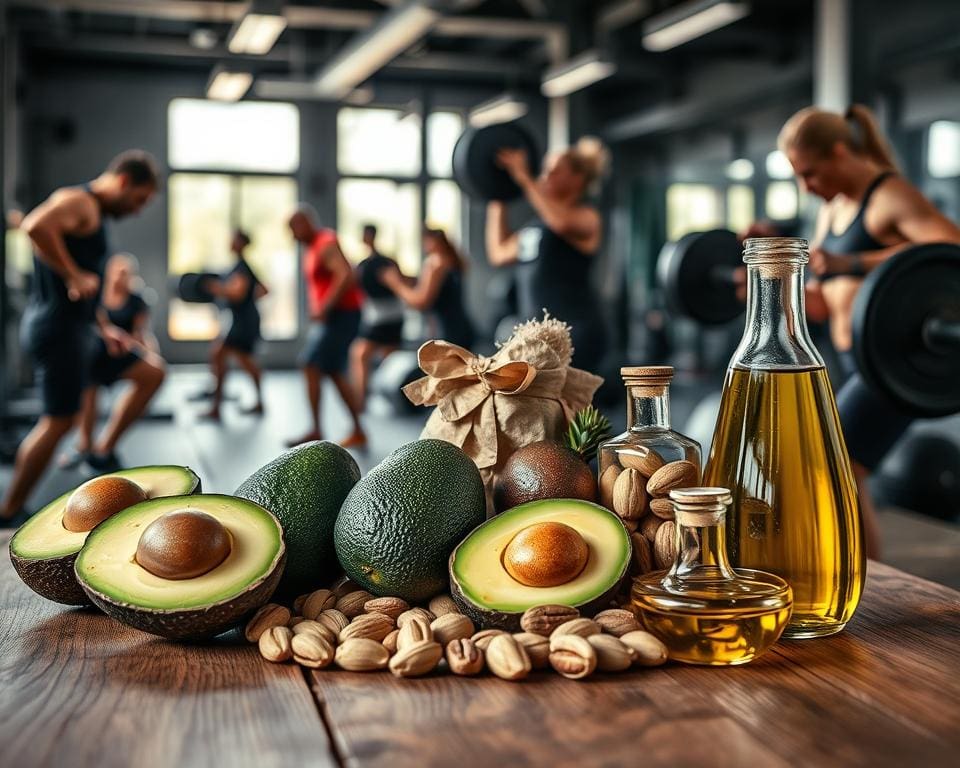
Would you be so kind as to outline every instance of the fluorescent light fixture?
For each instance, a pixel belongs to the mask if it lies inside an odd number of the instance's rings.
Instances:
[[[730,162],[726,169],[726,175],[728,179],[739,181],[746,181],[751,179],[754,174],[754,164],[748,158],[739,158]]]
[[[348,104],[356,106],[362,106],[371,104],[374,101],[375,95],[374,89],[370,86],[361,86],[353,90],[344,97],[343,101]]]
[[[317,76],[317,86],[320,93],[337,98],[343,97],[416,42],[434,25],[441,15],[437,10],[417,2],[408,2],[387,12],[379,23],[369,31],[356,36]]]
[[[565,96],[585,88],[611,76],[616,72],[616,65],[607,59],[597,49],[591,49],[547,71],[541,82],[541,91],[543,95],[551,98]]]
[[[317,88],[315,80],[268,78],[258,77],[253,87],[255,94],[261,98],[271,100],[317,101],[326,102],[339,101],[321,93]],[[345,103],[357,106],[368,105],[374,101],[375,93],[371,86],[363,86],[352,91],[341,100]]]
[[[480,127],[509,122],[520,118],[528,113],[528,105],[508,92],[475,106],[470,112],[468,118],[470,124],[475,127]]]
[[[785,154],[779,150],[774,150],[767,155],[765,161],[765,166],[767,177],[774,179],[793,179],[794,173],[791,163]]]
[[[210,99],[222,101],[239,101],[248,91],[253,81],[253,75],[249,72],[228,70],[221,66],[214,68],[207,85],[206,96]]]
[[[642,41],[645,48],[651,51],[663,51],[671,49],[732,23],[748,15],[751,10],[747,2],[732,2],[728,0],[694,0],[655,16],[644,23]]]
[[[228,39],[228,48],[231,53],[242,54],[263,55],[270,51],[288,24],[283,14],[281,2],[265,0],[254,0],[231,30]]]

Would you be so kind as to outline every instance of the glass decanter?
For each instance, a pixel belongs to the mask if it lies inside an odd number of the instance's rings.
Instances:
[[[807,241],[794,238],[747,239],[743,258],[747,266],[747,312],[745,333],[729,365],[711,450],[704,475],[704,484],[730,488],[734,502],[727,520],[729,552],[733,566],[757,568],[774,573],[789,581],[794,593],[793,617],[783,636],[793,638],[825,636],[842,630],[859,604],[865,576],[865,559],[855,480],[840,427],[834,396],[822,358],[809,337],[804,310],[803,265],[808,262]]]
[[[737,665],[751,661],[771,647],[780,637],[790,617],[793,601],[791,589],[787,582],[775,575],[751,569],[733,569],[727,562],[725,516],[731,497],[728,489],[700,487],[672,490],[669,495],[675,510],[677,555],[669,571],[648,574],[635,579],[631,593],[631,607],[644,626],[667,646],[671,660],[706,665]]]

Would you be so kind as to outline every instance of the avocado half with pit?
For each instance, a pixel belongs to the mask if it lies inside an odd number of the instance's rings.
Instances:
[[[47,599],[68,605],[89,605],[90,601],[77,583],[74,574],[74,561],[88,536],[96,515],[86,524],[71,526],[87,530],[69,530],[65,524],[68,503],[77,491],[88,488],[105,479],[118,478],[130,481],[142,490],[142,496],[148,499],[158,497],[199,493],[201,484],[199,477],[188,467],[169,465],[159,465],[132,468],[100,476],[64,494],[45,506],[20,527],[10,541],[9,551],[12,564],[23,581],[34,591]]]
[[[248,500],[226,495],[203,494],[149,500],[122,510],[100,524],[90,534],[75,562],[76,580],[93,603],[110,616],[130,626],[170,639],[196,639],[217,635],[231,628],[270,599],[282,576],[286,551],[281,525],[271,512]]]
[[[451,594],[463,612],[481,626],[514,632],[520,630],[520,618],[527,609],[542,604],[558,604],[578,608],[586,615],[607,608],[627,575],[632,555],[630,536],[618,517],[603,507],[586,501],[571,499],[549,499],[519,505],[480,525],[457,546],[449,560]]]

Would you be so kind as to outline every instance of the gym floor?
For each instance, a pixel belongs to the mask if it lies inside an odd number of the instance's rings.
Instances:
[[[170,463],[192,466],[202,478],[204,491],[230,493],[252,472],[284,450],[286,440],[307,431],[307,408],[301,375],[295,371],[267,371],[264,378],[265,415],[258,417],[240,414],[238,408],[253,399],[253,391],[246,379],[238,375],[228,379],[222,423],[218,424],[199,418],[207,404],[188,401],[191,395],[206,388],[209,376],[204,366],[174,366],[151,409],[151,417],[138,422],[118,448],[122,460],[129,466]],[[960,528],[904,510],[889,508],[880,510],[885,562],[903,570],[960,589],[960,563],[955,553],[960,550]],[[364,419],[370,442],[367,450],[353,452],[364,474],[400,445],[418,437],[428,414],[397,414],[373,398]],[[34,510],[87,478],[80,469],[64,470],[53,467],[44,476],[29,500],[28,509]],[[326,438],[335,441],[349,433],[349,418],[329,382],[322,395],[323,422]],[[683,425],[702,395],[702,388],[674,384],[671,397],[674,425]],[[617,408],[608,413],[616,432],[623,429],[623,409]],[[9,481],[11,466],[0,464],[0,488]],[[105,413],[110,400],[102,396],[101,413]]]

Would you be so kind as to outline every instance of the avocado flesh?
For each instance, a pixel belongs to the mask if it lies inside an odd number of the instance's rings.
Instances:
[[[66,529],[62,524],[63,513],[74,488],[46,505],[19,528],[10,541],[9,549],[12,563],[23,581],[32,589],[45,598],[68,605],[89,605],[90,601],[76,582],[73,569],[74,561],[90,532],[73,532]],[[138,484],[150,498],[185,495],[200,492],[200,478],[187,467],[169,465],[131,468],[106,475],[124,477]]]
[[[161,498],[140,503],[118,513],[102,523],[90,534],[75,563],[77,581],[94,603],[109,615],[131,626],[166,637],[176,639],[210,636],[223,632],[270,598],[282,574],[285,551],[282,529],[272,514],[257,504],[231,496],[201,495]],[[225,526],[231,538],[231,551],[225,560],[208,572],[193,578],[178,580],[164,579],[149,572],[136,562],[135,556],[140,536],[148,525],[165,513],[179,510],[197,510],[212,516]]]
[[[604,508],[589,502],[571,499],[550,499],[522,504],[484,523],[467,536],[450,557],[450,578],[453,597],[467,614],[485,626],[517,630],[522,612],[535,605],[558,604],[581,608],[584,612],[605,607],[626,575],[632,555],[629,534],[616,516]],[[503,551],[516,534],[531,525],[545,522],[563,523],[577,530],[588,545],[589,553],[587,564],[579,575],[565,584],[551,587],[534,587],[525,585],[512,578],[502,564]]]

